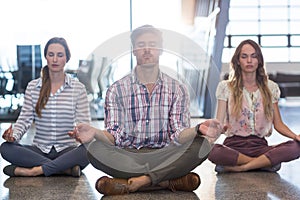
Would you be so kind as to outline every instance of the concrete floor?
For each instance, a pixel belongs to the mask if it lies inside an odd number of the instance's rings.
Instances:
[[[300,199],[300,160],[296,160],[288,163],[283,163],[279,173],[257,172],[221,174],[214,173],[214,166],[211,162],[206,161],[194,170],[200,175],[202,183],[198,189],[192,193],[186,192],[178,192],[174,193],[166,190],[151,192],[142,192],[121,196],[103,196],[96,191],[94,186],[97,179],[105,174],[95,169],[90,165],[83,170],[83,174],[80,178],[76,178],[64,176],[44,177],[35,177],[31,178],[23,177],[8,177],[2,173],[2,168],[8,164],[4,159],[0,158],[0,197],[2,200],[37,199],[58,199],[62,200],[73,199],[87,200],[100,199],[108,200],[113,199],[148,200],[152,199],[156,200],[177,199],[226,200],[262,200],[266,199],[279,200],[293,200]],[[280,105],[283,119],[291,129],[300,134],[300,125],[299,121],[300,115],[300,99],[295,99],[288,100]],[[270,144],[275,144],[287,140],[274,131],[273,135],[268,139]],[[10,125],[7,123],[1,123],[1,133]],[[33,134],[28,134],[23,141],[30,141]],[[95,122],[96,125],[103,126],[103,122]],[[222,137],[217,141],[222,143]],[[1,138],[0,142],[4,142]]]

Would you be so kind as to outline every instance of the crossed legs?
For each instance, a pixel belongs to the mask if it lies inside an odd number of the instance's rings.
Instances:
[[[273,146],[268,146],[267,142],[264,138],[260,138],[255,136],[244,137],[236,136],[225,139],[223,145],[219,144],[215,144],[212,150],[209,155],[208,159],[217,165],[223,166],[222,171],[235,172],[240,172],[253,170],[260,169],[267,169],[274,166],[279,165],[283,162],[287,162],[299,158],[300,154],[300,143],[295,141],[289,141]]]
[[[124,179],[128,180],[129,187],[128,188],[130,192],[157,186],[165,188],[169,186],[169,180],[180,178],[188,174],[192,170],[199,165],[206,159],[211,147],[207,140],[202,137],[197,137],[190,143],[179,147],[175,145],[171,145],[161,149],[147,149],[137,150],[134,152],[123,149],[115,148],[117,147],[96,141],[90,144],[88,151],[88,157],[92,165],[96,168],[115,178]],[[200,184],[198,176],[196,182]],[[191,174],[189,177],[193,177]]]
[[[1,154],[4,159],[13,164],[13,168],[11,170],[11,174],[14,176],[35,176],[42,175],[49,176],[53,174],[58,174],[65,173],[67,174],[72,172],[71,168],[77,165],[82,169],[88,165],[88,160],[86,154],[86,148],[82,145],[78,147],[70,147],[58,153],[53,147],[48,154],[42,152],[41,150],[34,146],[28,145],[23,145],[16,143],[5,142],[1,144]]]

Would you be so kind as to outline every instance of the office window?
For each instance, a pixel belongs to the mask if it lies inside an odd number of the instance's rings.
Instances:
[[[234,47],[238,46],[238,44],[242,41],[247,39],[251,39],[257,42],[258,42],[258,38],[255,36],[238,36],[240,37],[235,37],[231,39],[231,45]]]
[[[298,36],[292,36],[291,39],[291,43],[294,45],[292,46],[296,46],[300,47],[300,35],[296,35]]]
[[[265,61],[268,62],[300,62],[300,28],[300,17],[299,13],[300,7],[300,1],[296,0],[274,0],[270,1],[262,0],[246,0],[242,1],[238,0],[230,0],[229,17],[229,22],[226,31],[226,38],[224,42],[224,48],[222,60],[224,63],[229,62],[232,55],[228,55],[234,52],[236,46],[244,39],[253,39],[261,45],[264,53]]]
[[[248,7],[247,12],[244,12],[244,9],[234,8],[230,8],[229,16],[229,20],[235,21],[236,20],[242,20],[249,21],[251,20],[258,21],[259,17],[259,13],[257,7],[255,7],[251,6],[253,7]]]
[[[287,21],[263,21],[259,23],[260,27],[259,35],[260,34],[262,35],[267,34],[274,34],[272,35],[279,34],[288,34],[289,30],[289,22]]]
[[[287,45],[287,40],[288,38],[284,35],[280,36],[262,36],[261,39],[261,45],[265,47],[286,47]]]
[[[227,31],[226,29],[227,35],[231,35],[229,34],[234,33],[236,35],[245,35],[252,34],[254,35],[258,33],[259,31],[259,27],[257,23],[257,21],[248,21],[244,23],[236,22],[234,22],[234,21],[227,25]],[[247,33],[245,33],[245,30],[247,30]]]
[[[260,0],[242,0],[244,1],[238,0],[232,0],[230,1],[231,5],[238,6],[246,6],[244,5],[249,6],[257,6],[259,1]]]
[[[263,6],[259,8],[258,8],[260,16],[260,20],[262,21],[266,21],[271,20],[269,21],[280,20],[284,20],[288,19],[289,10],[288,7],[284,6],[269,6],[265,7]]]
[[[299,9],[300,9],[300,5],[296,6],[290,7],[290,17],[291,19],[300,20]]]
[[[280,62],[284,61],[281,59],[283,58],[288,60],[290,57],[290,53],[289,48],[262,48],[262,50],[264,57],[265,62]]]
[[[300,20],[295,21],[297,20],[293,21],[291,21],[290,24],[290,33],[293,34],[300,34],[300,28],[299,30],[300,24]]]
[[[300,62],[299,56],[300,58],[299,53],[299,48],[291,48],[289,49],[290,51],[290,59],[293,60]]]

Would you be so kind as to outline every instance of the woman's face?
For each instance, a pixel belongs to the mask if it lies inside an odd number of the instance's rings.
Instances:
[[[257,54],[254,48],[249,44],[246,44],[242,47],[239,58],[239,63],[241,67],[242,72],[245,73],[255,73],[258,67],[258,61]]]
[[[48,67],[51,72],[62,72],[64,71],[64,67],[66,63],[66,55],[64,47],[60,44],[56,43],[53,43],[48,46],[46,57]]]

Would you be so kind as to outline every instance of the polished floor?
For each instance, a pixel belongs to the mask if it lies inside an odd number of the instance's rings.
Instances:
[[[105,174],[96,170],[90,165],[83,170],[83,174],[80,178],[76,178],[64,176],[44,177],[36,177],[32,178],[22,177],[9,177],[3,174],[1,169],[9,163],[0,158],[0,199],[5,200],[37,199],[48,200],[56,199],[63,200],[71,199],[78,200],[90,200],[99,199],[110,200],[119,199],[142,200],[190,199],[213,200],[294,200],[300,199],[300,160],[296,160],[288,163],[283,163],[282,167],[278,173],[258,172],[237,173],[223,174],[216,174],[214,171],[214,165],[208,161],[205,162],[194,170],[200,175],[202,183],[196,191],[192,192],[171,192],[166,190],[162,190],[153,192],[142,192],[121,196],[103,196],[96,191],[94,185],[97,179]],[[300,98],[291,98],[286,101],[281,103],[282,118],[291,129],[300,134]],[[274,131],[273,135],[268,139],[270,144],[274,144],[287,140]],[[32,135],[30,131],[22,141],[27,142],[32,139]],[[10,125],[7,123],[1,123],[1,133]],[[94,122],[97,126],[102,127],[104,123],[100,122]],[[217,141],[222,142],[223,137]],[[1,138],[0,142],[4,142]]]

